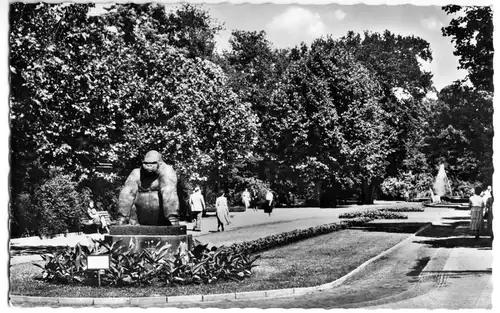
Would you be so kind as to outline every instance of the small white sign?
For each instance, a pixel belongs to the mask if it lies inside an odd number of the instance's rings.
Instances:
[[[110,265],[110,260],[109,255],[90,255],[88,256],[87,257],[87,269],[109,269]]]

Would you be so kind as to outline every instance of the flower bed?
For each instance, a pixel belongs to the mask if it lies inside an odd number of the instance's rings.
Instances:
[[[64,250],[49,254],[42,255],[45,265],[33,264],[43,269],[41,280],[50,282],[67,283],[89,285],[95,285],[97,280],[97,272],[87,270],[87,256],[107,254],[110,256],[110,267],[101,276],[102,285],[129,286],[159,284],[169,286],[208,283],[212,283],[219,280],[233,280],[238,281],[250,276],[255,262],[260,256],[251,257],[243,252],[237,253],[227,248],[213,248],[209,251],[206,245],[197,245],[191,251],[168,254],[169,244],[159,245],[153,250],[144,250],[139,253],[133,251],[133,247],[124,247],[116,242],[110,245],[103,241],[95,241],[91,248],[78,244],[74,247],[68,247]]]
[[[103,241],[94,241],[92,246],[88,247],[78,244],[74,247],[69,247],[52,253],[42,255],[45,265],[33,264],[43,269],[41,280],[52,282],[91,285],[96,284],[98,274],[87,270],[87,255],[93,255],[106,254],[110,255],[110,267],[101,276],[102,285],[127,286],[154,285],[161,284],[167,286],[197,284],[207,284],[219,281],[238,281],[250,276],[255,262],[259,257],[249,255],[268,249],[288,244],[309,238],[364,224],[372,219],[367,217],[355,219],[286,232],[242,243],[236,243],[228,247],[223,247],[207,249],[207,245],[198,244],[191,251],[168,254],[169,245],[158,246],[152,250],[144,250],[139,253],[133,252],[133,247],[124,247],[115,242],[111,245]]]

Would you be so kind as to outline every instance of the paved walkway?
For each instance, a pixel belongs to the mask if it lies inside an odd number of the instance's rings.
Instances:
[[[231,300],[203,303],[175,303],[151,304],[155,306],[238,308],[369,308],[422,308],[426,309],[443,308],[449,309],[468,308],[492,308],[492,259],[491,240],[486,237],[476,240],[468,229],[469,213],[464,211],[442,208],[426,208],[425,212],[407,213],[409,220],[381,221],[375,223],[418,223],[433,222],[434,226],[371,264],[336,288],[283,298],[251,300]],[[203,242],[219,245],[255,239],[276,233],[339,221],[338,215],[344,212],[362,209],[402,205],[385,203],[377,206],[350,207],[335,209],[304,208],[300,209],[277,209],[270,217],[261,211],[250,211],[239,213],[233,213],[232,223],[225,232],[209,232],[216,229],[216,219],[212,217],[204,218],[202,231],[193,233],[194,237]],[[69,245],[89,240],[81,236],[71,236],[45,240],[12,240],[11,245]],[[12,264],[26,262],[35,256],[16,256],[11,259]]]
[[[377,260],[336,288],[283,298],[248,300],[236,300],[207,303],[179,304],[165,304],[161,306],[188,308],[192,307],[213,308],[319,308],[327,309],[340,308],[430,309],[492,309],[492,259],[491,240],[487,237],[476,240],[466,225],[455,227],[445,227],[441,226],[431,227],[382,258]]]
[[[389,202],[379,202],[373,205],[355,205],[338,208],[323,209],[319,208],[279,208],[274,210],[270,217],[262,211],[247,210],[246,212],[239,212],[231,213],[231,225],[227,226],[225,232],[215,232],[217,228],[217,220],[214,214],[202,219],[201,232],[191,232],[192,223],[187,223],[188,233],[201,242],[218,246],[252,240],[297,229],[301,229],[340,221],[339,214],[347,212],[388,207],[409,206],[420,206],[420,203]],[[89,241],[88,235],[61,237],[50,239],[42,239],[35,237],[14,239],[9,242],[11,246],[38,247],[43,246],[73,246],[77,244],[88,245]],[[408,220],[386,220],[382,223],[394,223],[431,222],[449,216],[456,216],[457,212],[464,215],[464,211],[442,208],[426,208],[425,212],[407,212]],[[40,255],[16,255],[11,258],[11,265],[41,260]],[[91,237],[95,239],[103,239],[104,235],[92,234]]]

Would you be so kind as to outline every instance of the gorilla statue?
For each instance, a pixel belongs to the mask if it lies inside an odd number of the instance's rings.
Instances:
[[[176,226],[179,225],[179,201],[177,191],[177,177],[176,173],[172,167],[163,162],[162,158],[159,152],[152,150],[147,153],[142,162],[142,166],[133,170],[127,179],[119,195],[117,224],[122,225],[126,224],[135,225]]]

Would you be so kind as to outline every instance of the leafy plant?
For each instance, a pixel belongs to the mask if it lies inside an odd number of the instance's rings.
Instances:
[[[36,219],[36,227],[40,234],[49,236],[70,231],[75,231],[79,229],[81,219],[85,214],[84,206],[88,201],[89,194],[85,191],[81,193],[77,192],[77,184],[73,180],[72,175],[62,173],[59,169],[51,169],[51,177],[36,189],[30,198],[31,202],[31,213]]]
[[[69,247],[61,251],[43,255],[45,265],[33,264],[43,269],[41,279],[49,282],[91,284],[96,284],[97,272],[87,270],[87,256],[92,255],[101,255],[106,254],[110,256],[110,267],[101,276],[102,285],[117,286],[135,286],[156,284],[173,285],[205,284],[214,283],[220,280],[231,280],[238,281],[250,276],[255,263],[259,256],[250,257],[247,253],[234,251],[225,247],[207,249],[206,245],[197,245],[185,255],[179,250],[174,253],[169,253],[171,245],[159,243],[154,249],[145,249],[140,252],[135,252],[133,243],[127,246],[119,242],[111,244],[101,241],[94,241],[90,248],[79,244],[72,248]]]

